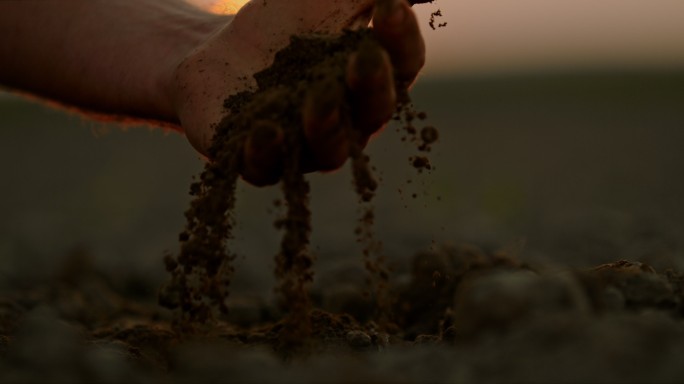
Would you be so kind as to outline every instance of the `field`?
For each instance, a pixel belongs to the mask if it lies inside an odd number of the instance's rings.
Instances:
[[[676,382],[684,380],[681,273],[684,269],[684,151],[684,75],[680,73],[613,73],[609,71],[472,78],[420,79],[412,93],[417,109],[428,112],[428,123],[439,128],[440,138],[431,156],[435,171],[420,174],[406,161],[412,152],[392,125],[370,143],[369,153],[383,180],[375,199],[377,236],[393,270],[391,279],[397,299],[398,330],[380,330],[367,321],[370,310],[363,306],[364,275],[360,247],[355,240],[357,205],[348,170],[308,177],[312,183],[313,251],[317,258],[312,296],[319,309],[354,314],[359,322],[317,311],[321,326],[311,354],[287,358],[272,353],[268,335],[280,315],[273,307],[274,260],[281,234],[273,228],[273,200],[280,195],[278,188],[256,189],[243,184],[238,187],[234,249],[238,256],[227,324],[209,337],[179,340],[170,330],[171,314],[156,305],[157,288],[167,279],[161,257],[166,250],[175,252],[189,198],[188,185],[203,165],[181,136],[139,127],[121,128],[92,122],[11,97],[0,97],[0,170],[4,178],[0,202],[0,381],[193,381],[200,377],[220,381],[501,382]],[[597,270],[597,265],[629,260]]]

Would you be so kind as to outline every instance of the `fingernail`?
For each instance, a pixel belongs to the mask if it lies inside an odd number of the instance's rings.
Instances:
[[[376,16],[382,19],[385,24],[392,25],[399,25],[404,20],[405,16],[404,8],[402,3],[406,0],[380,0],[377,4]]]

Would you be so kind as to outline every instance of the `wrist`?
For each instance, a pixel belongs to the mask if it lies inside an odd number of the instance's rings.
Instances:
[[[75,0],[67,1],[36,1],[0,2],[0,22],[8,33],[0,34],[0,81],[3,85],[88,111],[111,116],[177,123],[178,117],[172,101],[173,74],[178,63],[229,19],[201,11],[180,0]]]

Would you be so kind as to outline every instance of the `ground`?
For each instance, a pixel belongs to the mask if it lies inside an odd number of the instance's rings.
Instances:
[[[393,270],[396,329],[373,324],[363,296],[365,273],[353,233],[356,201],[347,172],[312,176],[313,251],[318,257],[312,292],[317,328],[308,353],[290,357],[273,347],[280,313],[273,304],[273,261],[279,236],[272,228],[271,202],[280,192],[239,186],[236,278],[229,316],[208,334],[179,338],[171,326],[172,314],[156,305],[156,290],[166,278],[162,261],[163,249],[175,249],[190,177],[201,168],[181,140],[138,129],[111,133],[98,139],[78,120],[16,100],[3,101],[3,116],[18,115],[2,135],[2,167],[9,186],[2,193],[2,299],[0,303],[0,376],[3,382],[67,381],[102,382],[194,381],[313,382],[329,381],[418,382],[679,382],[683,379],[681,304],[682,239],[681,172],[681,76],[676,74],[584,74],[490,79],[457,79],[417,85],[413,98],[440,130],[440,142],[432,160],[437,169],[419,176],[406,160],[412,149],[399,148],[400,136],[391,126],[369,148],[383,179],[376,200],[377,230]]]

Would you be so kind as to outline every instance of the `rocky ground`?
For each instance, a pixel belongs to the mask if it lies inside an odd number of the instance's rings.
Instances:
[[[37,287],[19,289],[3,294],[0,304],[0,382],[184,382],[189,381],[256,382],[681,382],[684,378],[681,360],[684,355],[684,275],[674,270],[658,271],[643,263],[624,261],[583,269],[550,269],[520,263],[511,255],[500,252],[488,253],[474,246],[461,246],[417,253],[407,273],[392,280],[392,321],[375,322],[373,308],[362,284],[349,284],[342,273],[324,289],[312,292],[316,308],[310,313],[313,334],[295,349],[282,348],[277,339],[282,327],[277,309],[268,303],[248,297],[232,297],[232,309],[228,316],[192,335],[178,333],[172,325],[170,313],[157,307],[151,298],[114,290],[106,275],[88,266],[86,254],[72,254],[56,279]]]

